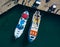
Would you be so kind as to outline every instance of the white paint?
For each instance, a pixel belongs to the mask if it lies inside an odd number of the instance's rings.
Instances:
[[[37,1],[36,0],[36,4],[41,4],[41,2]]]

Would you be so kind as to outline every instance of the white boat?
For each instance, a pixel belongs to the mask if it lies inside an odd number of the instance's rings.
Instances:
[[[25,28],[27,21],[29,17],[29,12],[28,11],[24,11],[20,19],[19,20],[19,21],[15,29],[14,35],[15,39],[19,38],[22,34]]]
[[[28,38],[29,42],[33,42],[35,40],[37,36],[40,23],[41,19],[41,16],[39,11],[36,11],[33,16],[32,21],[32,23],[28,33]]]

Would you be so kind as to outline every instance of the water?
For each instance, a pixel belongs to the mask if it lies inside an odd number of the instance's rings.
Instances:
[[[42,17],[40,27],[39,28],[38,35],[35,41],[31,43],[29,43],[27,38],[28,36],[29,27],[31,24],[31,20],[33,15],[36,10],[36,9],[26,7],[24,6],[18,5],[14,7],[8,11],[1,15],[0,16],[0,47],[60,47],[59,44],[60,46],[59,42],[60,44],[60,16],[58,15],[53,14],[42,11],[41,12]],[[19,18],[20,18],[22,13],[24,13],[22,12],[26,10],[28,10],[30,13],[30,18],[28,20],[26,28],[24,31],[24,32],[20,38],[16,40],[14,38],[14,30],[18,22]],[[39,9],[39,11],[40,11],[40,10]]]

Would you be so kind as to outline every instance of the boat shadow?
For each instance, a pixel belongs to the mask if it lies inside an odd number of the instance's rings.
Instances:
[[[27,25],[25,30],[24,31],[23,35],[22,38],[23,36],[22,43],[22,47],[25,47],[29,45],[28,36],[28,32],[29,26]]]
[[[28,36],[26,32],[24,35],[24,38],[22,40],[22,47],[25,47],[29,45],[28,38],[27,39]]]

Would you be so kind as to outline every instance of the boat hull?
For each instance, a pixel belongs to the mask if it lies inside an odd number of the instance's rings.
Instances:
[[[40,25],[41,17],[40,12],[37,14],[37,11],[36,11],[33,16],[32,21],[32,23],[28,33],[29,33],[28,36],[28,38],[29,42],[33,42],[36,38],[38,33],[39,25]],[[38,24],[37,21],[35,19],[38,17],[34,15],[36,15],[36,14],[39,15],[38,20]]]

